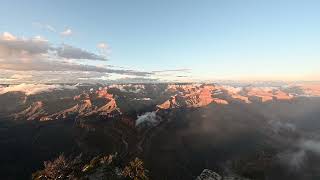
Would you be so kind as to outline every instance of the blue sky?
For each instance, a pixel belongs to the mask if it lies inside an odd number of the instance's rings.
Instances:
[[[319,80],[320,56],[320,1],[296,0],[242,0],[202,0],[198,1],[190,0],[125,0],[86,1],[76,0],[62,0],[48,1],[38,0],[22,1],[13,0],[1,2],[0,11],[0,32],[9,32],[18,37],[28,37],[41,36],[56,44],[64,43],[98,53],[97,44],[103,42],[110,46],[109,60],[105,62],[97,61],[82,61],[81,63],[103,66],[109,64],[139,71],[147,71],[181,69],[190,69],[186,76],[195,79],[246,79],[281,80]],[[72,35],[62,37],[59,33],[67,29],[72,30]],[[52,32],[45,28],[41,28],[39,24],[52,26],[56,32]]]

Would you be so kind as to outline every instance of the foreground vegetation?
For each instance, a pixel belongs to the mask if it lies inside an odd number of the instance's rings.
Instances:
[[[52,161],[48,161],[44,162],[44,169],[36,172],[32,174],[32,179],[37,180],[52,180],[65,179],[92,180],[96,179],[119,180],[148,180],[148,171],[144,168],[142,160],[136,158],[124,166],[122,167],[117,154],[97,156],[91,159],[88,159],[80,155],[74,158],[66,158],[63,154]]]

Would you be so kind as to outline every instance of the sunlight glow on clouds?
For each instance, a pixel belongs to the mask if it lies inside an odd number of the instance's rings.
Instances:
[[[25,38],[17,37],[8,32],[4,32],[0,37],[0,69],[7,71],[0,73],[0,83],[42,83],[58,83],[87,82],[91,83],[98,82],[123,82],[121,83],[132,82],[140,83],[149,82],[188,82],[192,78],[188,77],[192,70],[186,68],[180,69],[155,70],[150,72],[146,71],[131,70],[126,68],[113,66],[106,64],[107,60],[107,56],[110,52],[110,48],[108,44],[104,42],[97,43],[96,48],[101,51],[99,54],[66,44],[61,44],[55,45],[42,36],[36,36],[32,38]],[[67,30],[66,34],[73,32]]]
[[[125,69],[113,69],[108,66],[103,64],[95,65],[90,65],[76,60],[106,61],[105,56],[93,53],[80,48],[65,44],[55,46],[43,37],[39,36],[30,39],[24,38],[19,38],[5,31],[0,37],[0,58],[1,60],[0,69],[16,71],[80,71],[89,72],[106,73],[123,74],[135,76],[148,76],[153,73],[147,72]],[[104,42],[97,45],[101,49],[106,49],[109,47]],[[8,76],[6,80],[10,80]]]

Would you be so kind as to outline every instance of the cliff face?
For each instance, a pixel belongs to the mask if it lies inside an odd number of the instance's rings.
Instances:
[[[227,105],[232,101],[236,101],[244,103],[249,104],[253,102],[259,102],[263,103],[272,101],[276,100],[281,101],[289,101],[296,97],[280,88],[274,87],[237,87],[217,85],[186,84],[188,85],[169,85],[166,91],[173,94],[170,98],[157,106],[158,109],[163,109],[186,108],[197,108],[206,106],[212,103],[216,104],[220,104]]]
[[[18,113],[14,114],[15,119],[39,120],[42,121],[65,119],[72,117],[84,117],[94,115],[104,116],[108,117],[112,117],[118,114],[121,114],[120,110],[117,106],[116,100],[113,97],[113,95],[108,93],[106,89],[101,89],[94,92],[87,93],[83,93],[74,97],[73,100],[76,105],[66,109],[57,112],[51,113],[46,112],[46,108],[44,103],[40,101],[35,102],[31,106],[24,110]]]
[[[120,100],[121,107],[126,112],[128,108],[146,106],[150,104],[149,110],[156,109],[161,110],[181,108],[198,108],[208,106],[209,104],[226,105],[235,102],[239,102],[248,104],[258,102],[262,103],[274,101],[288,101],[300,96],[314,96],[319,95],[319,87],[316,85],[290,86],[284,88],[280,87],[265,87],[253,86],[235,87],[224,85],[202,84],[170,84],[166,86],[125,84],[126,85],[111,85],[94,89],[93,88],[75,96],[64,105],[64,102],[57,99],[53,102],[49,102],[45,99],[41,101],[38,100],[29,107],[25,107],[21,112],[14,114],[15,119],[39,120],[44,121],[48,120],[63,119],[78,117],[84,117],[94,115],[102,116],[107,118],[116,116],[122,114],[118,105]],[[53,110],[47,105],[58,107]],[[114,93],[122,98],[115,98]],[[59,104],[63,104],[63,108],[59,108]],[[144,101],[138,102],[135,100],[142,100]],[[138,108],[136,111],[141,112]]]
[[[16,162],[23,165],[19,167],[6,161],[2,161],[2,169],[10,166],[10,171],[6,177],[16,177],[11,169],[18,170],[17,176],[25,171],[25,167],[31,167],[40,162],[35,157],[42,161],[52,159],[53,154],[72,151],[83,152],[102,152],[111,153],[117,151],[122,159],[129,160],[135,156],[141,157],[149,165],[152,179],[195,179],[205,167],[216,168],[217,172],[224,172],[223,168],[231,169],[240,174],[256,179],[261,179],[265,172],[276,172],[266,175],[272,179],[289,179],[296,180],[300,178],[275,178],[274,174],[279,173],[277,163],[279,152],[295,152],[298,148],[295,143],[304,138],[317,137],[320,97],[310,97],[304,92],[315,93],[313,89],[303,90],[299,87],[269,87],[247,86],[234,87],[223,85],[199,84],[174,85],[159,84],[127,85],[108,85],[101,88],[97,85],[80,88],[76,91],[56,91],[33,95],[23,95],[15,93],[0,95],[0,105],[11,106],[13,98],[19,105],[15,112],[10,111],[5,115],[20,120],[51,121],[53,122],[19,122],[17,127],[3,126],[0,129],[2,153],[2,159],[16,157],[15,149],[23,154],[32,153],[33,157],[25,156],[26,162]],[[305,167],[318,166],[320,161],[312,156],[305,158],[306,163]],[[314,175],[313,169],[305,168],[301,175]],[[234,178],[234,175],[226,177],[221,173],[221,179]],[[96,175],[100,175],[100,168]],[[42,152],[47,157],[42,157]]]
[[[13,115],[16,120],[18,119],[35,120],[40,119],[41,117],[46,115],[46,113],[44,109],[43,108],[44,105],[43,102],[39,101],[35,102],[34,103],[24,110],[20,112]]]
[[[217,173],[213,171],[208,169],[204,169],[201,173],[195,180],[249,180],[251,179],[241,177],[237,175],[223,176],[222,176]]]
[[[213,93],[217,88],[213,85],[199,85],[195,84],[197,85],[169,85],[167,91],[174,93],[176,94],[173,96],[168,100],[161,104],[157,106],[160,109],[169,109],[183,107],[190,108],[194,108],[206,106],[213,102],[217,104],[228,104],[227,100],[223,100],[218,98],[214,98]]]

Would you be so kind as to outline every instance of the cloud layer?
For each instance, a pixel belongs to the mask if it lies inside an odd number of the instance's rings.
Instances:
[[[37,84],[27,84],[23,83],[23,84],[16,85],[12,85],[5,87],[0,87],[0,94],[2,94],[10,92],[16,92],[16,91],[25,93],[27,95],[31,95],[38,94],[44,92],[50,92],[56,90],[70,89],[74,89],[78,88],[76,86],[64,85],[55,85]]]
[[[136,122],[136,126],[139,126],[140,124],[147,123],[153,126],[159,123],[159,119],[158,121],[156,113],[155,111],[151,112],[146,112],[145,114],[138,116]]]
[[[0,58],[4,59],[5,58],[13,58],[20,59],[24,57],[31,56],[39,56],[44,54],[53,58],[59,59],[63,58],[70,59],[74,59],[97,60],[101,60],[103,61],[108,60],[104,56],[93,53],[70,45],[65,44],[59,45],[61,46],[56,47],[49,43],[49,41],[39,36],[32,38],[28,39],[22,38],[18,38],[8,32],[4,32],[0,38]],[[43,59],[46,56],[42,56]]]
[[[5,74],[0,73],[0,83],[6,83],[29,82],[34,83],[43,82],[43,77],[47,78],[48,74],[56,74],[53,82],[66,82],[66,79],[74,78],[74,82],[85,81],[104,81],[108,80],[111,82],[117,81],[114,78],[108,79],[108,77],[115,77],[119,76],[118,82],[158,82],[165,75],[169,75],[177,73],[188,73],[190,69],[177,69],[157,71],[150,71],[152,72],[133,70],[104,64],[107,60],[107,55],[110,50],[109,45],[103,42],[98,43],[96,47],[100,52],[99,54],[66,44],[55,45],[46,39],[40,36],[38,36],[31,38],[23,38],[17,37],[8,32],[0,33],[0,70],[2,71],[6,70],[6,72],[17,71],[12,74],[21,74],[20,78],[12,77]],[[39,27],[56,32],[54,28],[48,25],[37,24]],[[65,35],[71,35],[71,29],[67,29],[62,33]],[[99,65],[91,65],[95,62],[99,62]],[[47,82],[52,82],[52,78],[48,78]],[[39,78],[35,75],[41,74],[42,78]],[[26,72],[32,72],[27,76]],[[33,78],[33,82],[29,80]]]
[[[0,36],[0,69],[19,71],[83,71],[88,72],[111,73],[130,75],[139,76],[146,76],[152,74],[148,72],[138,71],[122,69],[112,69],[107,66],[95,66],[81,63],[79,60],[96,60],[105,61],[107,60],[105,56],[93,53],[67,44],[63,44],[57,47],[52,45],[49,41],[43,38],[39,37],[40,36],[28,39],[24,38],[18,38],[10,33],[6,32]],[[105,44],[99,44],[99,48],[105,49],[108,46]]]

